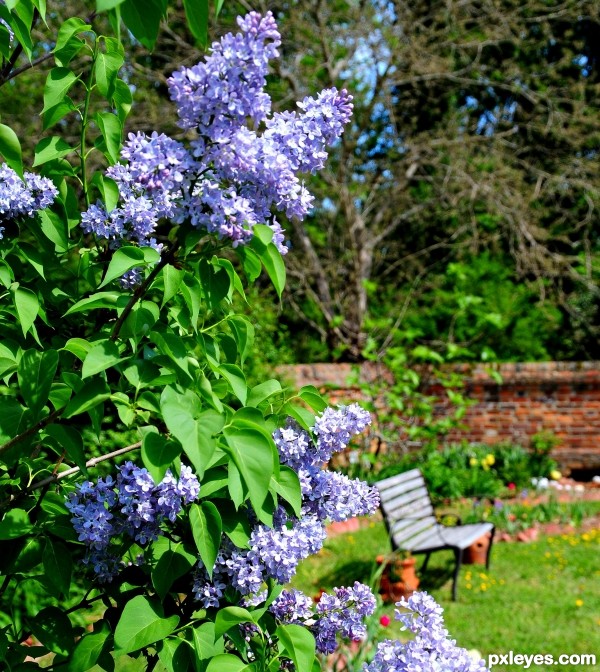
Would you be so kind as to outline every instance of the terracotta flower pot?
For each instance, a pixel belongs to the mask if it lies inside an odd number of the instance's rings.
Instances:
[[[420,581],[415,571],[416,561],[414,557],[393,560],[392,562],[386,562],[384,556],[377,556],[376,562],[381,565],[385,563],[385,567],[382,573],[380,583],[380,593],[384,602],[396,602],[403,598],[408,598],[418,588]]]
[[[470,546],[463,550],[462,559],[462,564],[480,564],[485,565],[488,551],[491,540],[491,533],[488,532],[478,539]]]

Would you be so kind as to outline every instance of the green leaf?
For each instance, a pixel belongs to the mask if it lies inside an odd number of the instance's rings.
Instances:
[[[67,419],[79,414],[89,411],[105,401],[110,397],[110,389],[104,380],[98,379],[87,380],[82,388],[69,403],[61,417]]]
[[[115,342],[107,339],[94,343],[87,354],[83,363],[81,375],[82,379],[88,378],[109,368],[122,361],[119,352],[118,347]]]
[[[7,165],[11,168],[23,179],[23,165],[21,148],[19,140],[15,132],[8,125],[0,124],[0,153]]]
[[[144,466],[147,468],[155,483],[159,483],[165,475],[167,470],[172,463],[181,453],[181,446],[176,442],[167,440],[165,437],[155,432],[149,432],[143,436],[141,455]]]
[[[62,350],[67,351],[73,354],[82,361],[84,360],[89,352],[92,348],[93,344],[88,341],[84,339],[78,338],[70,338],[66,343]]]
[[[185,0],[183,1],[187,22],[192,34],[198,41],[201,47],[205,48],[207,44],[208,32],[208,15],[209,13],[208,0]]]
[[[235,606],[231,606],[220,610],[217,614],[215,621],[215,637],[219,637],[235,626],[247,622],[253,623],[254,621],[252,614],[245,608]]]
[[[215,624],[209,621],[204,623],[198,627],[193,628],[193,646],[195,654],[196,662],[209,660],[215,656],[224,653],[224,643],[223,638],[216,635],[215,630]],[[206,665],[198,664],[196,669],[204,670]]]
[[[314,426],[315,422],[315,416],[303,406],[292,402],[287,402],[282,409],[282,412],[288,415],[298,422],[303,429],[310,432]]]
[[[144,301],[136,304],[123,324],[120,334],[121,338],[132,338],[137,343],[146,335],[159,319],[160,309],[154,302],[148,301]]]
[[[45,608],[34,617],[29,620],[31,631],[46,648],[55,653],[62,656],[67,656],[74,646],[74,636],[69,618],[61,609],[52,606]]]
[[[113,96],[113,101],[121,124],[123,124],[131,109],[133,100],[130,88],[123,80],[117,79],[115,82],[115,88]]]
[[[185,272],[169,264],[163,268],[162,275],[163,275],[164,291],[163,298],[161,306],[164,306],[172,297],[176,295],[182,282]]]
[[[280,299],[285,286],[286,278],[285,266],[281,254],[273,243],[269,242],[272,237],[272,230],[265,225],[256,225],[253,229],[253,237],[250,242],[250,246],[259,257],[277,292]]]
[[[276,629],[275,633],[287,654],[294,664],[297,672],[312,672],[315,657],[315,642],[314,637],[308,629],[299,625],[281,625]]]
[[[254,344],[255,329],[251,322],[243,316],[234,316],[227,320],[236,342],[240,358],[240,363],[243,367],[246,358],[252,351],[252,347]]]
[[[114,637],[115,645],[118,654],[123,654],[133,652],[164,639],[174,631],[179,622],[179,617],[175,615],[165,618],[162,606],[158,600],[148,598],[142,595],[138,595],[126,603],[125,607],[116,627]]]
[[[259,431],[251,428],[237,429],[226,428],[224,432],[227,444],[223,448],[229,455],[238,469],[248,489],[252,505],[257,512],[261,509],[269,491],[270,481],[274,471],[274,463],[278,458],[277,451],[272,441]]]
[[[116,250],[110,262],[104,278],[102,282],[98,287],[101,288],[110,282],[120,277],[125,273],[133,268],[140,266],[157,263],[160,259],[160,254],[152,248],[141,248],[130,246],[125,246]]]
[[[217,368],[219,372],[227,380],[233,392],[243,405],[246,405],[246,402],[248,390],[244,374],[239,367],[233,364],[223,364]]]
[[[0,416],[0,444],[3,444],[22,432],[26,429],[31,415],[16,399],[8,397],[0,397],[0,402],[2,409]]]
[[[229,275],[225,269],[217,267],[203,259],[199,265],[200,279],[204,295],[207,303],[214,312],[220,310],[220,304],[223,299],[228,296],[231,285],[231,281]]]
[[[206,672],[239,672],[246,668],[246,663],[236,656],[232,654],[220,654],[211,659],[206,669]]]
[[[160,404],[164,420],[170,432],[181,444],[186,454],[194,466],[197,476],[201,479],[204,471],[210,462],[216,448],[216,440],[215,435],[222,429],[224,422],[223,416],[211,410],[203,410],[200,400],[190,390],[183,395],[176,392],[170,387],[166,387],[161,396]]]
[[[41,18],[46,24],[46,11],[47,5],[46,0],[32,0],[32,3],[35,8],[37,8]]]
[[[50,584],[55,588],[57,592],[54,596],[60,599],[61,594],[68,598],[70,587],[72,567],[71,552],[62,543],[53,541],[47,536],[43,559],[44,572]]]
[[[44,104],[42,112],[45,112],[66,100],[67,94],[70,89],[79,78],[68,68],[62,67],[54,67],[48,74],[44,90]]]
[[[103,152],[111,164],[118,162],[120,153],[122,138],[122,127],[119,118],[111,112],[98,112],[95,118],[102,136],[106,150]]]
[[[183,639],[172,637],[164,640],[160,645],[158,652],[159,660],[168,672],[187,672],[191,664],[191,652],[190,643]]]
[[[120,197],[118,185],[115,181],[99,172],[95,172],[93,177],[91,183],[98,188],[105,206],[107,212],[111,212],[117,205]]]
[[[96,0],[96,8],[97,12],[107,11],[116,7],[122,4],[125,0]]]
[[[46,111],[43,115],[43,129],[44,131],[52,127],[73,111],[77,110],[77,107],[69,97],[66,97],[64,101]]]
[[[82,435],[78,430],[71,426],[65,425],[52,424],[45,427],[43,431],[57,442],[66,452],[69,458],[79,467],[83,474],[87,476],[86,456],[84,452]]]
[[[37,417],[48,400],[52,383],[58,367],[58,351],[49,349],[43,352],[31,349],[24,352],[18,366],[18,378],[21,395],[35,416]]]
[[[310,406],[315,412],[320,413],[324,411],[328,404],[319,392],[317,388],[311,385],[309,385],[301,388],[297,395]]]
[[[0,524],[0,540],[6,540],[15,539],[26,535],[33,529],[26,511],[18,508],[8,510]]]
[[[109,37],[104,37],[105,48],[105,52],[100,51],[97,56],[94,71],[97,89],[102,96],[109,101],[111,101],[114,93],[115,85],[118,73],[124,62],[124,50],[122,45],[117,39]]]
[[[110,292],[98,292],[75,303],[65,314],[65,316],[73,313],[91,310],[92,309],[116,309],[118,299],[125,294],[112,291]]]
[[[281,385],[279,381],[274,379],[270,379],[253,387],[250,391],[247,400],[247,406],[253,407],[257,407],[264,401],[270,397],[282,391]]]
[[[12,30],[17,40],[21,45],[28,59],[31,60],[33,49],[33,43],[31,37],[31,21],[28,22],[29,25],[25,22],[14,12],[9,12],[8,7],[0,5],[0,18],[5,20]]]
[[[67,672],[85,672],[96,665],[100,661],[102,654],[107,652],[108,647],[110,643],[110,630],[105,622],[102,621],[100,630],[90,634],[86,634],[79,640],[67,665]]]
[[[175,542],[163,537],[153,544],[153,550],[159,543],[168,547],[163,549],[159,559],[151,573],[152,583],[158,595],[163,601],[174,581],[188,572],[193,568],[197,560],[195,556],[184,549],[182,542]]]
[[[185,384],[189,384],[193,379],[189,369],[188,355],[189,353],[182,338],[176,334],[166,331],[159,332],[155,331],[150,333],[150,337],[156,344],[160,353],[165,355],[176,365],[176,369],[184,375],[179,377],[181,382],[182,377]]]
[[[197,325],[199,313],[203,303],[202,289],[201,288],[200,283],[196,277],[190,273],[186,273],[180,286],[180,290],[183,297],[190,312],[190,318],[193,329],[197,332]]]
[[[165,16],[166,6],[166,0],[126,0],[121,5],[121,15],[124,22],[128,28],[139,42],[141,42],[147,49],[152,50],[157,38],[161,19]]]
[[[68,222],[55,212],[48,210],[44,210],[39,213],[41,228],[43,233],[50,241],[54,243],[59,252],[67,251],[69,247],[69,241]]]
[[[24,337],[31,328],[38,314],[40,306],[37,295],[30,290],[25,288],[18,287],[13,290],[13,299]]]
[[[57,136],[54,136],[49,138],[45,138],[38,142],[34,150],[35,156],[33,166],[34,167],[41,165],[47,162],[64,156],[76,150],[69,145],[61,138]]]
[[[193,536],[201,558],[210,577],[212,578],[212,574],[221,542],[222,528],[222,520],[216,507],[212,502],[204,501],[201,505],[191,504],[189,515]]]
[[[275,491],[278,494],[291,505],[296,516],[300,517],[300,513],[302,502],[302,495],[300,483],[297,473],[287,466],[281,466],[279,476],[273,479],[272,484]]]
[[[56,63],[60,66],[66,67],[70,61],[74,58],[85,45],[85,41],[76,36],[80,33],[91,30],[91,26],[87,24],[78,17],[73,17],[63,22],[59,29],[56,42],[54,49],[54,58]]]

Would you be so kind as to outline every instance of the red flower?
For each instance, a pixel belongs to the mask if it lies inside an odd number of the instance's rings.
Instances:
[[[511,482],[512,483],[508,483],[507,488],[510,490],[515,490],[516,488],[516,487],[515,483]]]
[[[391,622],[391,620],[389,616],[384,614],[380,618],[380,624],[384,627],[388,627]]]

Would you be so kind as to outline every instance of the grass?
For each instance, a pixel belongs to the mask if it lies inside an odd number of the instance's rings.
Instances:
[[[450,551],[432,554],[427,572],[421,579],[420,589],[429,591],[444,608],[446,625],[452,637],[463,647],[477,650],[484,656],[494,653],[551,654],[556,658],[561,654],[593,653],[600,658],[600,530],[587,533],[545,537],[531,544],[496,544],[493,549],[490,571],[479,565],[464,566],[461,572],[457,602],[453,603],[450,598],[453,555]],[[375,569],[374,559],[377,554],[389,552],[389,543],[382,523],[374,522],[355,533],[341,535],[328,541],[321,552],[302,563],[293,584],[310,595],[337,585],[348,585],[357,580],[369,583]],[[529,670],[584,670],[581,666],[536,666],[532,664]],[[384,637],[398,637],[397,627],[384,633]],[[383,607],[383,612],[393,616],[394,606]],[[502,670],[523,670],[522,666],[506,666]]]

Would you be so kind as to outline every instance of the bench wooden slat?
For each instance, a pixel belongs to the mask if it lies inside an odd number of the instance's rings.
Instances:
[[[417,469],[414,469],[407,471],[382,480],[376,483],[378,489],[385,489],[397,483],[401,483],[416,477],[423,479],[421,472]]]

